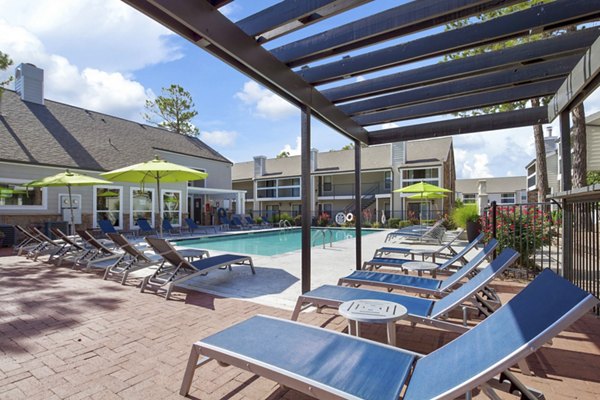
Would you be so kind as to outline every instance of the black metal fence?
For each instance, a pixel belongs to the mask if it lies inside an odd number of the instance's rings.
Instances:
[[[581,288],[600,298],[600,184],[575,190],[558,197],[562,200],[564,219],[563,230],[564,236],[564,251],[563,276]],[[596,307],[594,311],[596,315],[600,315],[600,307]]]
[[[498,205],[493,201],[491,206],[485,209],[482,218],[482,228],[488,238],[493,237],[499,241],[499,249],[510,247],[520,252],[520,257],[517,265],[518,269],[512,270],[521,272],[527,277],[536,274],[543,269],[550,268],[560,273],[561,268],[561,231],[562,211],[558,203],[553,202],[541,203],[527,203],[511,205]]]

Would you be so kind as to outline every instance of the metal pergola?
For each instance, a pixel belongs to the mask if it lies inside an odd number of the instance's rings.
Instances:
[[[448,23],[523,2],[523,0],[413,0],[390,8],[269,49],[264,45],[275,39],[284,40],[289,33],[301,31],[306,27],[370,2],[366,0],[284,0],[237,22],[232,21],[217,10],[232,0],[122,0],[299,107],[302,114],[302,210],[310,210],[310,116],[315,117],[355,142],[355,208],[361,210],[360,177],[360,143],[376,144],[544,124],[560,117],[564,190],[570,189],[570,129],[569,112],[598,86],[600,66],[600,28],[595,26],[600,16],[600,0],[559,0],[457,29],[443,30]],[[552,96],[550,104],[506,112],[460,118],[448,114],[517,101]],[[439,62],[442,56],[540,33],[549,33],[546,38],[447,62]],[[302,212],[302,292],[310,290],[310,213]],[[358,270],[362,259],[360,227],[361,215],[357,212],[356,265]],[[579,30],[558,35],[550,33],[576,25]],[[389,122],[402,122],[403,126],[385,129],[377,127]],[[444,119],[433,122],[419,122],[421,118],[438,116]],[[416,39],[403,40],[407,35],[418,34]],[[348,79],[360,76],[365,80]]]

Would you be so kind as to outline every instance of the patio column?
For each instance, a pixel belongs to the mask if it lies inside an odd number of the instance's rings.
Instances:
[[[361,142],[357,140],[354,141],[355,175],[355,229],[356,235],[355,242],[356,270],[360,270],[362,262],[362,232],[361,234],[362,226],[362,204],[361,181]]]
[[[302,294],[311,290],[311,233],[312,213],[311,200],[312,196],[311,189],[310,157],[311,153],[310,127],[311,109],[307,106],[303,105],[301,108],[301,210],[302,230],[301,239],[302,237],[301,268],[301,284]]]
[[[245,192],[238,192],[237,195],[236,201],[238,205],[238,213],[242,215],[245,215]]]
[[[559,117],[560,127],[561,160],[562,172],[561,176],[562,186],[562,191],[572,190],[571,163],[571,152],[570,129],[570,112],[568,109],[561,112]]]

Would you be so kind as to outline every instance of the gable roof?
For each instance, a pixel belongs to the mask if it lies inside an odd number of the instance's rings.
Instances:
[[[229,160],[196,138],[174,133],[167,130],[45,99],[45,105],[22,101],[16,92],[5,89],[0,104],[0,161],[4,161],[103,171],[114,169],[149,160],[155,156],[157,150],[161,150],[232,164]]]

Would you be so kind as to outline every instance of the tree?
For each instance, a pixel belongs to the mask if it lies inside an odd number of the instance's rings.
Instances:
[[[162,95],[153,100],[146,100],[145,109],[148,111],[141,116],[148,122],[163,127],[170,131],[189,136],[197,136],[199,132],[198,128],[193,125],[191,121],[198,113],[194,109],[195,106],[190,93],[178,85],[173,84],[168,88],[161,88]]]
[[[583,103],[572,110],[573,120],[573,187],[579,187],[585,185],[586,172],[585,123]],[[533,125],[536,153],[537,189],[539,202],[543,202],[548,191],[548,182],[544,140],[542,125]],[[570,31],[576,30],[575,25],[564,30],[547,33],[542,33],[509,40],[476,48],[446,56],[444,60],[461,58],[517,45],[545,38],[551,35],[558,35]],[[447,29],[457,29],[474,22],[483,22],[495,18],[554,1],[555,0],[530,0],[515,5],[484,13],[474,18],[474,21],[462,19],[447,25]],[[469,113],[461,113],[462,116],[485,114],[520,109],[527,107],[528,101],[521,101],[483,108]],[[547,102],[549,98],[536,98],[530,100],[532,106],[538,106]]]
[[[286,158],[290,157],[290,152],[284,150],[280,152],[276,157],[277,158]]]
[[[7,54],[0,51],[0,71],[3,71],[13,64],[13,61]],[[3,91],[3,87],[5,86],[13,80],[13,76],[11,76],[4,81],[0,81],[0,95],[1,97]]]

